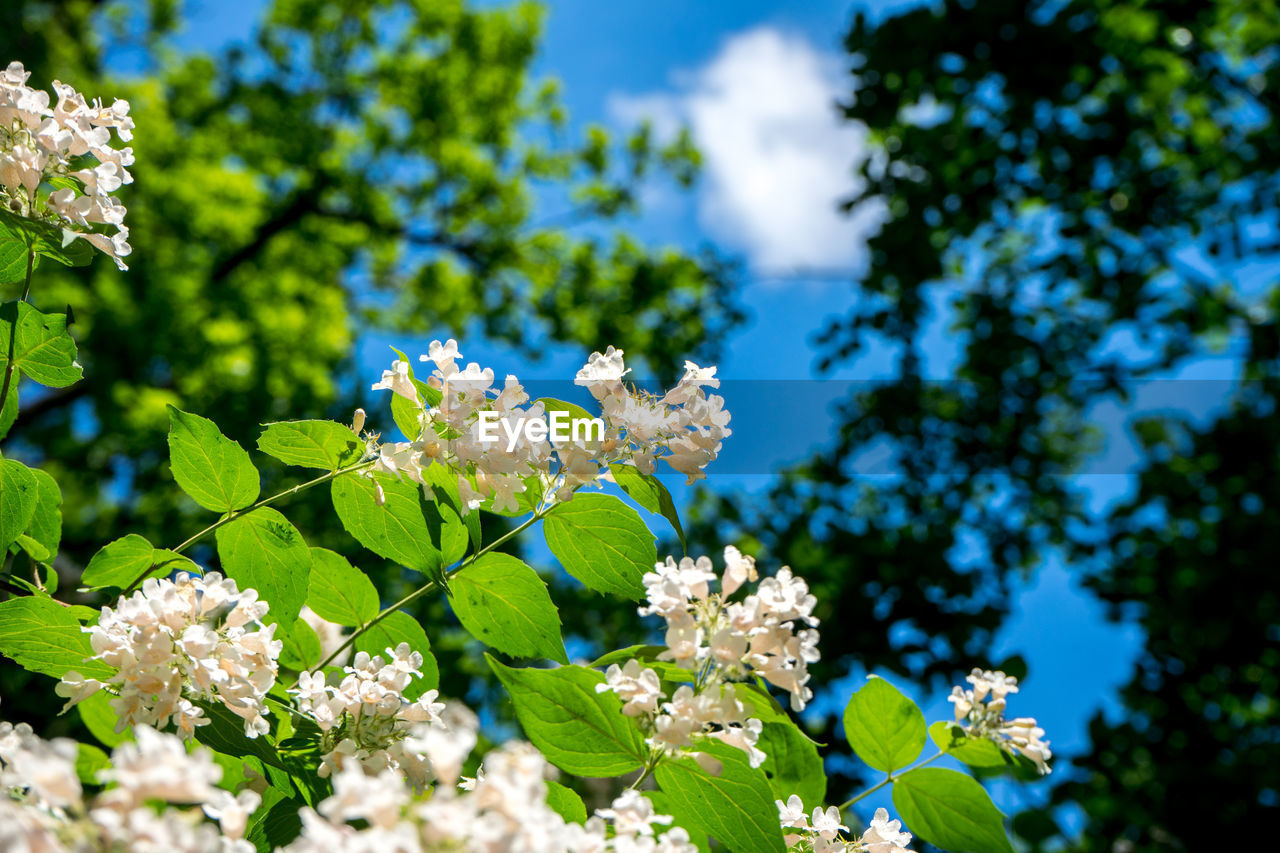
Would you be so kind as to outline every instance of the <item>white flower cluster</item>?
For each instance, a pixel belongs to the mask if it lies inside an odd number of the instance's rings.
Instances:
[[[975,667],[966,679],[973,687],[969,690],[956,685],[947,700],[955,704],[955,719],[970,736],[990,739],[1007,751],[1020,753],[1034,763],[1041,774],[1048,774],[1050,769],[1047,763],[1052,756],[1048,741],[1042,740],[1045,731],[1037,725],[1035,718],[1023,717],[1006,720],[1004,716],[1008,694],[1018,692],[1017,679],[999,671],[986,671]]]
[[[457,342],[451,339],[446,342],[433,341],[421,359],[435,365],[427,384],[442,394],[439,405],[429,406],[415,384],[408,362],[397,360],[372,390],[389,390],[414,404],[418,412],[418,433],[412,441],[381,444],[374,469],[423,482],[422,470],[433,464],[446,464],[457,478],[466,512],[490,500],[494,511],[516,511],[519,496],[532,486],[540,491],[539,499],[569,500],[576,489],[599,481],[610,463],[632,461],[644,473],[652,473],[657,454],[692,481],[703,476],[702,469],[717,456],[730,418],[720,397],[706,397],[702,386],[718,387],[714,367],[703,369],[688,361],[684,378],[661,399],[626,388],[622,351],[609,348],[605,354],[595,353],[574,381],[590,390],[602,406],[603,433],[584,430],[556,436],[542,402],[532,403],[516,376],[507,375],[501,388],[496,388],[494,370],[471,363],[460,369]],[[535,420],[548,429],[530,430]]]
[[[676,386],[660,397],[643,393],[625,385],[623,379],[630,370],[624,365],[623,351],[610,347],[603,353],[593,353],[588,362],[576,375],[575,384],[586,387],[600,404],[607,424],[606,445],[611,441],[629,445],[626,455],[642,473],[651,474],[655,469],[655,459],[660,458],[676,470],[686,475],[688,484],[705,477],[703,470],[720,452],[722,439],[732,434],[728,427],[731,417],[720,396],[706,394],[702,387],[719,388],[719,380],[715,378],[716,367],[703,368],[690,361],[685,361],[685,373]]]
[[[440,773],[434,771],[420,742],[431,736],[423,728],[449,728],[441,714],[445,704],[436,702],[437,690],[428,690],[412,703],[403,694],[415,677],[421,678],[422,655],[403,642],[394,649],[387,648],[387,659],[359,651],[338,686],[327,685],[324,672],[301,673],[296,687],[291,689],[302,712],[313,719],[321,731],[322,764],[319,771],[322,778],[351,765],[375,773],[388,769],[401,772],[418,788]],[[465,751],[469,752],[476,739],[472,730]]]
[[[776,800],[781,825],[784,830],[793,830],[784,833],[784,840],[789,851],[811,853],[908,853],[907,847],[912,837],[910,833],[902,832],[900,821],[890,821],[887,809],[877,809],[868,829],[857,839],[846,839],[842,835],[850,830],[842,823],[838,807],[813,808],[811,823],[799,796],[793,794],[786,803]]]
[[[0,200],[8,211],[27,218],[54,222],[70,230],[113,258],[120,269],[127,269],[122,259],[130,253],[124,206],[110,193],[133,180],[126,167],[134,163],[132,148],[113,149],[110,145],[112,128],[121,141],[131,141],[134,122],[129,116],[130,103],[116,99],[109,108],[96,99],[90,103],[71,87],[54,80],[53,87],[58,99],[51,109],[49,93],[26,86],[30,75],[19,62],[12,62],[0,74]],[[41,201],[39,192],[42,186],[53,187]],[[109,233],[94,226],[106,226],[114,230]]]
[[[189,753],[180,739],[143,725],[135,728],[136,742],[122,744],[112,752],[110,768],[100,772],[100,781],[114,785],[86,804],[76,772],[77,744],[65,738],[47,742],[35,736],[27,725],[0,724],[0,850],[54,852],[88,850],[162,850],[180,853],[253,853],[255,847],[243,838],[249,816],[261,803],[260,795],[247,789],[237,795],[215,787],[223,772],[204,747]],[[156,801],[196,808],[153,808]],[[204,819],[204,814],[219,821],[220,829]]]
[[[191,700],[218,702],[243,719],[246,735],[252,739],[268,731],[266,694],[276,681],[282,642],[273,638],[276,626],[261,624],[270,606],[253,589],[239,590],[235,581],[212,571],[202,578],[179,572],[174,580],[149,578],[131,597],[120,597],[115,608],[103,607],[97,624],[86,627],[96,659],[118,670],[105,684],[72,671],[64,675],[55,692],[69,700],[64,711],[108,684],[116,695],[109,701],[118,716],[117,732],[142,724],[164,728],[171,720],[185,738],[193,736],[196,727],[210,722],[202,709]]]
[[[636,660],[607,668],[605,683],[597,686],[599,693],[610,689],[623,700],[625,715],[643,718],[651,746],[673,753],[692,745],[698,737],[711,737],[746,751],[752,766],[759,766],[766,756],[756,746],[763,725],[751,716],[732,683],[758,676],[790,692],[792,709],[801,711],[810,697],[808,664],[818,660],[818,632],[812,627],[797,630],[797,624],[818,625],[812,614],[816,601],[804,582],[784,567],[776,576],[761,580],[755,592],[736,602],[727,600],[746,582],[758,580],[754,560],[731,546],[724,549],[725,566],[719,594],[710,592],[709,582],[716,579],[709,558],[684,559],[678,564],[670,556],[643,577],[649,605],[640,609],[640,615],[660,614],[666,621],[665,650],[657,657],[687,670],[693,685],[681,684],[665,702],[658,672]]]
[[[476,779],[462,780],[461,790],[441,785],[426,800],[415,800],[401,776],[389,770],[372,776],[348,767],[333,776],[334,795],[302,813],[302,835],[285,849],[289,853],[361,853],[376,850],[392,850],[410,853],[465,850],[498,853],[696,853],[685,830],[675,827],[659,835],[655,827],[671,823],[671,817],[655,814],[651,802],[635,791],[626,791],[607,809],[601,809],[583,825],[567,822],[547,805],[547,780],[550,769],[543,757],[529,744],[509,743],[487,754]],[[359,830],[348,823],[352,821],[366,822]]]

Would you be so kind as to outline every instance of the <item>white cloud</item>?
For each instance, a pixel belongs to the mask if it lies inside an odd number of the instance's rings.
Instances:
[[[615,119],[626,124],[648,117],[658,133],[670,133],[687,122],[704,156],[705,169],[699,197],[699,221],[708,232],[729,247],[743,251],[754,269],[775,271],[811,267],[860,268],[865,262],[867,237],[878,227],[883,214],[879,203],[864,204],[846,216],[837,207],[855,188],[853,167],[866,156],[865,133],[839,118],[835,102],[848,94],[848,80],[835,56],[822,53],[805,40],[765,27],[733,36],[707,65],[674,78],[673,91],[635,96],[619,94],[610,97],[609,110]]]

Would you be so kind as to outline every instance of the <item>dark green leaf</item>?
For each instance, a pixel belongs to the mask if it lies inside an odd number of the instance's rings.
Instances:
[[[640,768],[648,754],[643,735],[630,718],[622,714],[622,702],[610,691],[596,693],[596,685],[604,683],[604,677],[596,671],[577,666],[566,666],[548,670],[528,668],[522,669],[507,667],[486,655],[492,668],[508,691],[525,734],[550,762],[566,772],[587,777],[608,777],[621,775]]]
[[[260,477],[247,452],[236,443],[225,437],[213,422],[197,415],[186,413],[170,405],[170,430],[168,438],[172,473],[179,486],[201,506],[210,510],[223,513],[244,508],[256,501],[260,493]]]
[[[487,645],[513,657],[548,658],[567,665],[568,660],[561,634],[561,620],[544,583],[534,570],[515,557],[501,553],[488,553],[451,577],[450,602],[457,617],[467,631]]]
[[[51,556],[57,554],[61,538],[62,518],[62,496],[61,491],[55,479],[45,471],[37,469],[31,469],[37,483],[37,496],[36,507],[26,533],[47,550]]]
[[[568,572],[591,589],[619,594],[637,600],[643,597],[644,589],[641,579],[644,573],[652,571],[656,560],[655,538],[636,512],[612,496],[590,493],[576,495],[570,502],[557,506],[542,522],[547,545]]]

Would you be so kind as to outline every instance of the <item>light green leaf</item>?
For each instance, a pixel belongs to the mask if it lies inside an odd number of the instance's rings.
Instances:
[[[75,710],[91,734],[106,747],[112,748],[126,741],[133,740],[132,730],[128,728],[110,705],[111,695],[103,691],[99,691],[76,705]]]
[[[247,452],[235,442],[225,437],[211,420],[169,406],[170,418],[169,443],[173,476],[181,488],[201,506],[210,510],[223,513],[244,508],[256,501],[260,493],[260,477]]]
[[[776,799],[787,800],[791,794],[799,795],[809,810],[823,805],[826,793],[826,777],[823,762],[814,743],[799,730],[794,723],[769,722],[764,724],[757,746],[768,756],[761,767],[768,778]]]
[[[473,550],[479,551],[482,544],[482,533],[479,513],[474,511],[464,513],[456,474],[445,464],[432,464],[423,469],[423,479],[434,495],[435,501],[442,506],[441,513],[447,516],[443,509],[445,506],[463,521]],[[463,553],[456,556],[456,545],[451,545],[451,550],[445,554],[445,565],[457,562],[465,555],[465,544]]]
[[[503,665],[487,654],[490,665],[511,696],[517,715],[525,734],[547,759],[565,772],[586,777],[610,777],[625,774],[641,767],[648,754],[643,735],[631,719],[622,714],[622,702],[611,692],[596,693],[596,685],[604,683],[603,674],[578,666],[565,666],[554,669],[512,668]]]
[[[365,624],[379,612],[379,601],[377,591],[368,577],[340,555],[330,550],[312,547],[311,551],[313,561],[310,575],[307,603],[316,614],[328,621],[347,626],[357,626]]]
[[[68,386],[82,378],[83,370],[76,360],[77,352],[75,342],[66,330],[66,314],[43,314],[27,302],[8,302],[0,306],[0,373],[7,368],[11,334],[17,333],[13,344],[13,363],[22,374],[43,385],[58,388]]]
[[[82,632],[80,623],[68,607],[48,598],[28,596],[0,602],[0,654],[10,658],[27,670],[58,678],[74,669],[84,677],[106,680],[116,671],[100,661],[88,660],[93,654],[88,635]]]
[[[544,583],[534,570],[515,557],[501,553],[488,553],[453,576],[450,583],[450,603],[459,620],[467,631],[487,645],[513,657],[548,658],[567,665],[568,660],[561,634],[561,620]]]
[[[19,387],[22,372],[15,370],[8,393],[0,407],[0,440],[7,436],[19,413]]]
[[[386,475],[375,475],[385,494],[385,504],[380,507],[375,501],[375,483],[368,477],[351,474],[333,480],[331,490],[333,504],[344,528],[364,547],[383,557],[432,577],[440,575],[443,555],[432,544],[432,538],[421,506],[419,486],[408,480],[398,480]]]
[[[289,465],[322,469],[332,471],[358,462],[363,453],[363,443],[348,426],[331,421],[321,420],[305,420],[265,424],[264,431],[258,440],[258,447],[264,452]]]
[[[300,672],[314,669],[321,660],[322,648],[318,635],[304,619],[297,619],[287,632],[278,632],[276,638],[283,641],[280,662],[286,667]]]
[[[269,507],[260,507],[219,528],[216,533],[217,551],[225,574],[236,581],[240,589],[252,588],[257,590],[260,599],[269,605],[268,621],[278,622],[286,631],[291,629],[306,598],[312,564],[311,552],[298,530],[280,513]]]
[[[618,594],[637,600],[643,597],[644,589],[641,579],[644,573],[652,571],[656,560],[655,538],[636,512],[614,497],[590,493],[577,495],[569,502],[558,506],[542,522],[547,545],[568,572],[591,589]]]
[[[39,255],[49,257],[67,266],[84,266],[92,261],[95,251],[87,241],[79,238],[69,239],[67,235],[75,233],[50,223],[18,216],[5,209],[0,209],[0,233],[7,239],[19,238]],[[25,278],[25,267],[22,274]]]
[[[82,784],[95,785],[101,784],[98,775],[99,771],[106,769],[110,764],[110,758],[103,750],[90,744],[78,743],[75,767],[77,777]]]
[[[415,680],[405,689],[404,694],[408,699],[415,699],[428,690],[437,688],[439,684],[439,672],[436,660],[430,649],[430,642],[422,626],[408,614],[402,611],[395,611],[359,636],[354,644],[356,650],[386,657],[388,648],[394,650],[401,642],[408,643],[411,649],[420,653],[423,658],[422,671],[423,677]]]
[[[549,808],[560,816],[567,822],[582,824],[586,823],[587,817],[586,807],[581,797],[571,789],[553,780],[546,780],[547,793],[546,800]]]
[[[33,472],[20,462],[8,459],[0,460],[0,554],[4,553],[26,530],[35,513],[39,494],[39,484]]]
[[[26,242],[19,236],[8,233],[7,229],[0,228],[0,284],[6,284],[25,281],[27,271],[28,249]]]
[[[723,764],[719,776],[711,776],[691,759],[667,760],[658,765],[655,774],[659,787],[669,796],[668,802],[677,821],[683,825],[695,826],[720,842],[733,853],[782,853],[784,844],[778,820],[774,794],[763,771],[749,766],[747,757],[742,751],[724,744],[712,743],[700,747]]]
[[[955,853],[1012,853],[1012,848],[1004,829],[1001,815],[982,786],[969,775],[944,768],[922,767],[904,774],[893,784],[893,800],[897,814],[911,832],[929,843]]]
[[[970,737],[957,723],[946,721],[938,721],[929,726],[929,734],[934,743],[943,751],[960,761],[972,767],[988,768],[1009,766],[1015,763],[1013,758],[991,739]]]
[[[149,541],[137,534],[130,534],[104,546],[93,556],[83,572],[81,579],[82,585],[92,588],[107,587],[127,588],[148,573],[155,563],[155,550]]]
[[[46,547],[26,534],[22,534],[17,538],[16,543],[30,558],[34,563],[48,563],[52,556]],[[51,593],[56,591],[56,588],[50,590]]]
[[[872,768],[888,773],[907,766],[918,757],[926,739],[925,719],[919,708],[888,681],[873,676],[850,699],[844,713],[844,723],[846,738],[857,755]]]
[[[614,463],[608,466],[620,488],[641,506],[647,510],[661,515],[669,522],[679,538],[683,550],[687,551],[686,537],[670,492],[658,478],[650,474],[641,473],[633,464]]]
[[[37,469],[30,470],[37,482],[37,495],[36,508],[27,529],[27,534],[47,550],[51,556],[57,554],[61,538],[62,518],[62,494],[56,480],[47,472]]]

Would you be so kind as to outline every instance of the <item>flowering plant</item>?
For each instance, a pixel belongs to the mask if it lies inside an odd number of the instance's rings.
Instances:
[[[946,755],[973,767],[1048,770],[1049,750],[1032,718],[1004,718],[1016,679],[978,668],[954,694],[955,718],[927,727],[921,709],[889,683],[874,677],[847,701],[844,730],[854,753],[885,778],[868,790],[830,807],[822,756],[795,716],[815,697],[808,666],[819,659],[819,601],[788,568],[762,573],[753,557],[726,546],[720,569],[707,557],[658,558],[655,537],[632,503],[664,517],[684,544],[672,498],[654,472],[660,462],[696,481],[732,434],[715,371],[689,362],[677,386],[657,396],[628,385],[623,351],[595,352],[574,379],[599,406],[597,434],[561,436],[545,426],[561,411],[591,419],[580,407],[554,399],[531,400],[517,377],[468,364],[453,340],[430,344],[424,381],[402,353],[372,388],[390,391],[390,415],[404,440],[384,442],[358,410],[349,424],[305,419],[264,425],[259,451],[319,475],[266,498],[252,456],[204,417],[170,408],[169,453],[175,485],[213,516],[208,526],[168,550],[131,533],[104,545],[82,571],[81,588],[109,602],[95,609],[56,598],[62,497],[54,477],[14,459],[0,459],[0,546],[8,555],[2,581],[14,594],[0,604],[0,655],[44,677],[103,745],[40,737],[27,725],[0,724],[0,847],[7,850],[326,850],[695,851],[715,843],[731,851],[902,851],[915,836],[956,851],[1011,851],[1000,814],[972,774],[926,764]],[[80,380],[76,346],[61,315],[41,313],[27,301],[37,260],[86,263],[78,238],[120,260],[128,253],[123,207],[109,194],[129,180],[130,150],[109,147],[110,129],[127,141],[134,129],[124,101],[107,108],[56,82],[56,105],[15,62],[0,77],[0,283],[21,282],[24,295],[1,312],[4,431],[12,426],[21,379],[59,388]],[[537,570],[498,547],[537,525],[561,568],[592,590],[641,602],[637,614],[663,620],[662,643],[614,650],[591,662],[569,662],[559,612]],[[486,660],[509,696],[525,736],[474,755],[482,741],[480,718],[453,697],[442,698],[429,633],[403,609],[427,594],[444,596],[464,629],[491,651]],[[366,574],[335,552],[312,546],[275,504],[304,489],[328,486],[336,519],[360,546],[422,578],[413,593],[387,604]],[[879,807],[864,824],[853,806],[890,785],[896,816]],[[186,552],[212,536],[219,571],[204,570]],[[485,540],[482,513],[518,519],[502,536]],[[512,440],[494,442],[484,429],[497,421]],[[544,424],[542,429],[510,429],[515,420]],[[612,482],[631,502],[596,487]],[[939,751],[918,760],[931,736]]]

